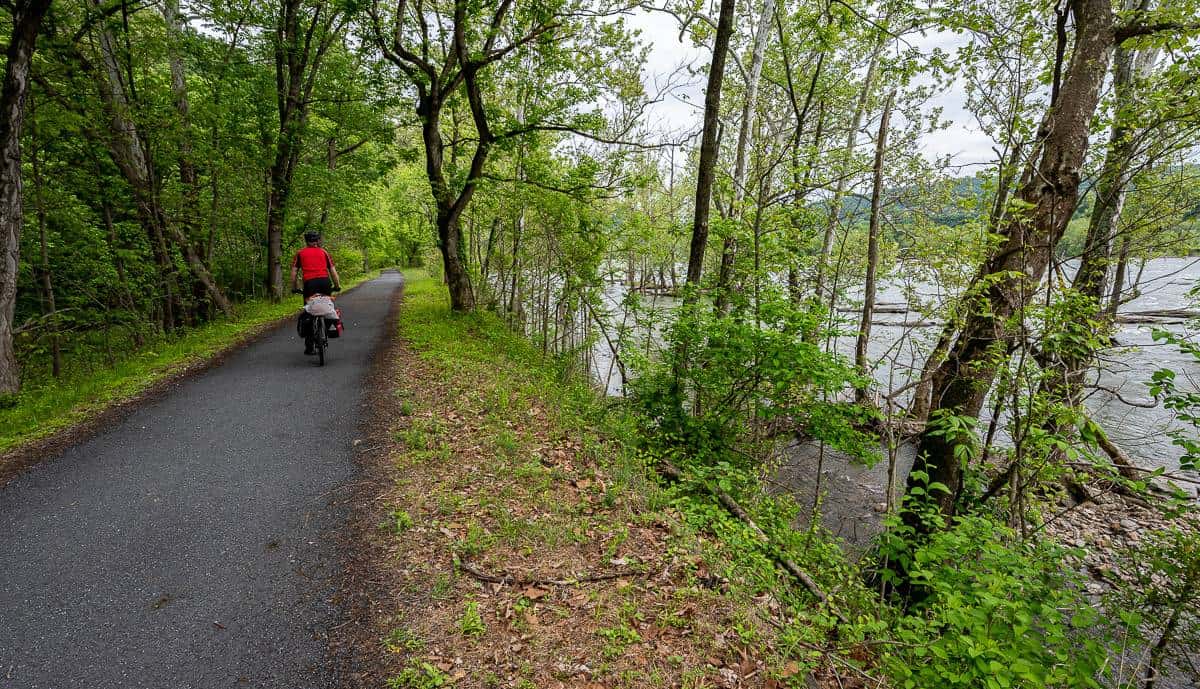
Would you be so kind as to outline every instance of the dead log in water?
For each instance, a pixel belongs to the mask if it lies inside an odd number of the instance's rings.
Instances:
[[[1157,309],[1123,312],[1116,315],[1116,322],[1123,324],[1182,324],[1190,320],[1200,318],[1200,311],[1189,309],[1177,308],[1175,309]]]

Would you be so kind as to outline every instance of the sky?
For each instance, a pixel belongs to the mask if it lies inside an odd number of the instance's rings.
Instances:
[[[705,65],[709,58],[709,51],[692,45],[685,35],[682,43],[677,21],[673,16],[659,12],[641,12],[628,18],[630,27],[641,31],[641,40],[651,49],[643,77],[649,94],[656,94],[675,77],[675,81],[683,81],[664,101],[653,106],[649,114],[656,127],[671,132],[688,132],[697,130],[700,125],[704,88],[703,75],[691,76],[678,70],[682,64]],[[991,162],[994,158],[991,140],[979,131],[965,105],[965,94],[962,89],[951,86],[929,100],[929,106],[943,108],[943,119],[950,123],[949,128],[925,137],[923,143],[926,156],[930,159],[951,156],[951,164],[966,166]],[[931,34],[912,42],[919,47],[929,49],[940,47],[949,51],[962,39],[951,34]],[[964,175],[972,171],[964,168]]]

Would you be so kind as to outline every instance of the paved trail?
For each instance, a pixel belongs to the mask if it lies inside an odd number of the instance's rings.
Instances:
[[[326,367],[303,355],[293,325],[282,327],[205,373],[150,402],[107,431],[24,473],[0,491],[0,687],[7,689],[256,687],[310,689],[333,686],[335,678],[325,636],[338,617],[331,599],[339,566],[333,533],[343,515],[331,502],[354,474],[351,446],[358,420],[363,383],[401,276],[390,273],[339,298],[347,320],[346,337],[332,342]]]

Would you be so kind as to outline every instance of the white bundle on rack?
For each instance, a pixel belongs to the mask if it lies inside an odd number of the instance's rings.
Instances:
[[[317,317],[336,318],[337,314],[333,299],[329,296],[317,295],[308,300],[304,308],[306,312],[312,316]]]

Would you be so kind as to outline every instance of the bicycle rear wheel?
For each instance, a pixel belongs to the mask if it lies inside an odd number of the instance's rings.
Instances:
[[[316,331],[314,339],[318,357],[318,366],[324,366],[325,362],[325,355],[327,343],[327,336],[325,319],[322,317],[318,317],[315,324]]]

